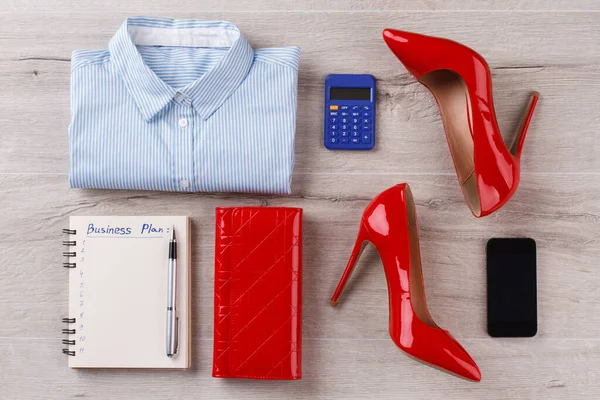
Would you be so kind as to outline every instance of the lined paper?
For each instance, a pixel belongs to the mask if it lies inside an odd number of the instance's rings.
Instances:
[[[70,217],[70,229],[78,231],[75,236],[76,268],[70,269],[69,282],[69,315],[77,321],[70,326],[77,332],[69,337],[77,342],[68,349],[75,351],[75,356],[69,357],[69,367],[142,368],[189,368],[190,312],[189,308],[190,272],[189,219],[185,217],[121,217],[99,216],[95,217]],[[175,228],[178,246],[177,307],[179,319],[179,350],[177,355],[171,359],[166,356],[166,324],[168,245],[173,224]]]

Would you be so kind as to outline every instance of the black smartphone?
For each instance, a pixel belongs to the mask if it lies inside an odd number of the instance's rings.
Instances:
[[[536,242],[530,238],[492,238],[487,243],[487,297],[488,319],[488,334],[493,337],[531,337],[537,334],[537,295],[536,272]]]

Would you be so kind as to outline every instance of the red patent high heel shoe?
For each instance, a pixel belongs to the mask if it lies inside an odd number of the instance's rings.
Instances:
[[[375,246],[382,260],[388,287],[389,299],[389,327],[391,337],[397,346],[409,355],[424,363],[473,381],[480,381],[481,375],[476,363],[456,340],[446,331],[437,326],[429,313],[425,297],[419,247],[416,211],[410,188],[407,184],[400,184],[386,190],[373,199],[364,211],[357,239],[347,266],[331,300],[331,304],[335,306],[346,283],[366,243],[369,242]]]
[[[492,97],[492,85],[489,67],[483,57],[468,47],[446,39],[389,29],[384,29],[383,38],[391,50],[413,76],[430,90],[437,102],[443,122],[447,139],[463,194],[474,216],[480,217],[488,215],[502,207],[512,196],[517,188],[520,176],[520,158],[526,133],[539,97],[539,92],[533,92],[529,104],[513,145],[509,151],[504,143],[496,120]]]

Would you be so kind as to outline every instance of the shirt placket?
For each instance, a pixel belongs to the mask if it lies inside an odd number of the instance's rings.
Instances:
[[[190,98],[182,93],[178,92],[175,96],[175,101],[177,105],[176,125],[177,135],[176,157],[175,161],[176,169],[175,184],[178,189],[185,192],[191,191],[195,191],[195,181],[193,175],[193,165],[194,131],[195,127],[194,118],[194,112]]]

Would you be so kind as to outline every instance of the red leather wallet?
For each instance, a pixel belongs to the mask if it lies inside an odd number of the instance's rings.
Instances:
[[[301,293],[302,209],[278,207],[234,207],[216,209],[215,278],[214,301],[214,336],[213,377],[288,380],[301,379]]]

